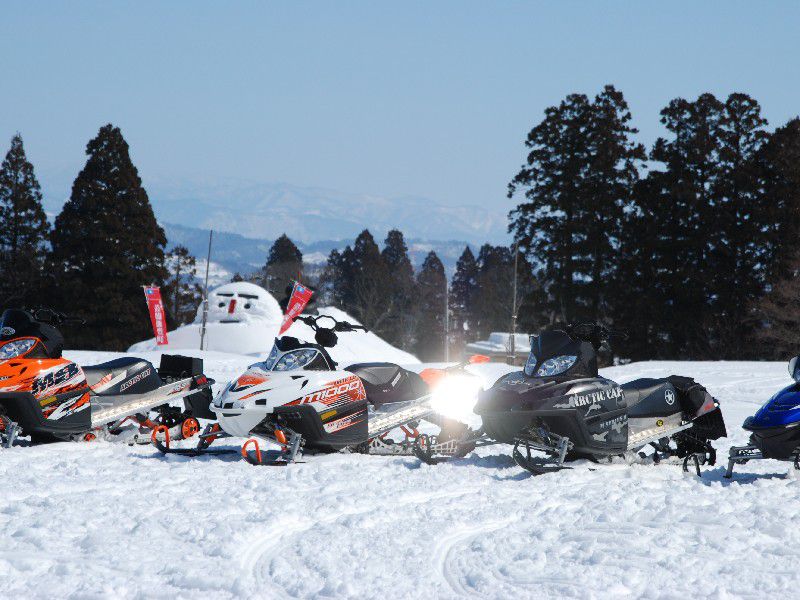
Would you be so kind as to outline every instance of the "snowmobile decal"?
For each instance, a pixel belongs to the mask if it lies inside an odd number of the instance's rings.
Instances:
[[[120,385],[120,392],[123,392],[143,379],[151,375],[153,369],[147,368],[136,375],[127,381]]]
[[[350,377],[335,381],[327,385],[321,389],[306,395],[302,398],[288,403],[288,405],[295,405],[315,403],[320,403],[330,407],[337,405],[366,399],[366,391],[360,378],[354,375]]]
[[[46,393],[57,394],[66,392],[77,388],[79,384],[85,383],[85,379],[81,370],[76,363],[67,363],[66,365],[58,369],[47,372],[32,382],[31,391],[34,396],[38,399]]]
[[[323,424],[323,427],[327,433],[333,433],[350,427],[364,421],[365,412],[361,412],[333,421],[328,422]]]
[[[269,378],[265,376],[261,376],[250,374],[241,376],[231,384],[230,392],[237,393],[254,386],[265,382],[269,380]]]
[[[73,414],[90,406],[90,393],[86,391],[83,395],[65,398],[58,404],[43,411],[45,418],[49,420],[57,420]]]
[[[559,408],[577,408],[582,406],[591,405],[609,400],[624,398],[623,390],[619,387],[613,387],[603,390],[594,391],[584,394],[576,394],[569,396],[567,403],[555,404],[554,407]]]

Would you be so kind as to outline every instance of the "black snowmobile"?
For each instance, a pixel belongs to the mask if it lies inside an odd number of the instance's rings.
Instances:
[[[480,395],[474,410],[482,419],[482,427],[457,440],[439,440],[432,436],[421,436],[416,445],[416,455],[425,462],[435,463],[452,456],[464,456],[478,446],[501,443],[513,445],[513,456],[518,465],[535,474],[559,470],[570,460],[582,458],[598,461],[604,458],[632,453],[657,463],[668,458],[682,459],[685,471],[692,460],[699,476],[701,464],[715,464],[716,453],[710,442],[727,435],[718,402],[699,384],[689,377],[672,376],[660,379],[643,378],[621,385],[598,375],[597,352],[615,333],[600,325],[581,324],[544,332],[532,338],[531,351],[524,370],[508,374]],[[652,446],[652,456],[642,451]]]

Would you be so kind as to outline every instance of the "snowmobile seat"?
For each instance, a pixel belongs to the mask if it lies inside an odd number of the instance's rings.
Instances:
[[[645,399],[652,398],[657,398],[660,400],[666,400],[668,404],[674,404],[676,396],[674,387],[665,379],[643,378],[624,383],[620,386],[623,390],[628,409],[635,406]]]
[[[123,357],[97,365],[82,367],[87,382],[97,394],[104,395],[136,394],[150,392],[160,387],[163,383],[156,370],[149,361],[133,357]]]
[[[427,385],[418,374],[407,370],[393,363],[361,363],[348,366],[346,370],[358,376],[363,381],[368,400],[375,406],[391,403],[413,400],[427,394],[428,390]]]

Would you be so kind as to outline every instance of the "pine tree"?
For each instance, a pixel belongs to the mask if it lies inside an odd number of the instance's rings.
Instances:
[[[756,305],[756,317],[762,320],[762,326],[757,333],[757,339],[759,343],[759,357],[766,359],[785,360],[798,354],[797,333],[800,329],[800,253],[795,250],[795,255],[789,262],[786,277],[776,282],[770,291]]]
[[[202,289],[196,281],[196,260],[185,246],[179,244],[166,254],[165,265],[169,273],[168,279],[165,283],[162,296],[165,302],[165,309],[169,319],[168,324],[173,327],[192,322],[194,318],[198,307],[202,299]]]
[[[622,94],[609,85],[592,102],[583,94],[570,95],[556,107],[547,108],[543,121],[531,130],[525,144],[530,150],[525,164],[509,185],[508,197],[513,198],[517,192],[524,191],[525,200],[511,213],[511,228],[522,252],[534,262],[542,263],[541,276],[548,298],[549,308],[558,320],[569,321],[580,319],[596,320],[607,317],[610,301],[605,297],[609,278],[614,269],[624,213],[630,201],[630,193],[638,175],[638,163],[645,158],[643,148],[630,139],[636,130],[628,124],[631,118]]]
[[[72,330],[68,338],[71,347],[117,350],[124,350],[133,342],[153,336],[142,289],[143,285],[162,283],[165,278],[164,257],[165,233],[157,223],[137,170],[130,160],[129,149],[119,129],[108,123],[87,146],[88,161],[73,183],[71,196],[56,219],[52,237],[52,255],[54,267],[59,270],[57,280],[63,309],[86,320],[86,325]]]
[[[389,303],[386,293],[390,286],[390,275],[385,261],[369,230],[364,230],[357,237],[351,252],[346,248],[342,256],[343,260],[349,260],[352,264],[345,266],[345,271],[352,271],[352,284],[350,288],[351,300],[350,304],[355,316],[363,325],[381,335],[385,335],[389,315],[387,309]]]
[[[270,293],[280,296],[291,290],[294,281],[302,279],[303,268],[302,253],[287,235],[283,234],[272,244],[264,270],[264,286]]]
[[[387,341],[402,348],[410,348],[413,336],[414,316],[413,304],[416,293],[416,283],[414,277],[414,271],[408,253],[408,249],[402,233],[397,230],[393,230],[388,233],[381,255],[388,274],[388,285],[385,291],[387,317],[386,324],[383,329]]]
[[[11,146],[0,168],[0,309],[15,306],[32,305],[44,300],[43,279],[49,231],[50,227],[42,206],[42,194],[32,166],[26,157],[21,136],[17,134],[11,139]]]
[[[477,340],[471,319],[474,298],[477,290],[478,265],[472,251],[467,245],[457,261],[455,271],[450,285],[449,296],[449,303],[452,314],[454,343],[459,346],[463,346],[464,342]]]
[[[443,359],[444,347],[445,326],[444,317],[446,287],[447,285],[443,263],[432,250],[427,256],[417,276],[418,296],[418,317],[416,321],[415,350],[418,357],[424,361],[439,360]]]

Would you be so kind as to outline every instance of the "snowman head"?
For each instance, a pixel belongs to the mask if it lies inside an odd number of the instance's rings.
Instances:
[[[209,293],[208,322],[233,323],[249,322],[256,320],[267,320],[271,322],[281,322],[282,313],[277,301],[264,289],[250,282],[236,282],[220,286]],[[199,306],[196,322],[202,321],[202,306]]]

